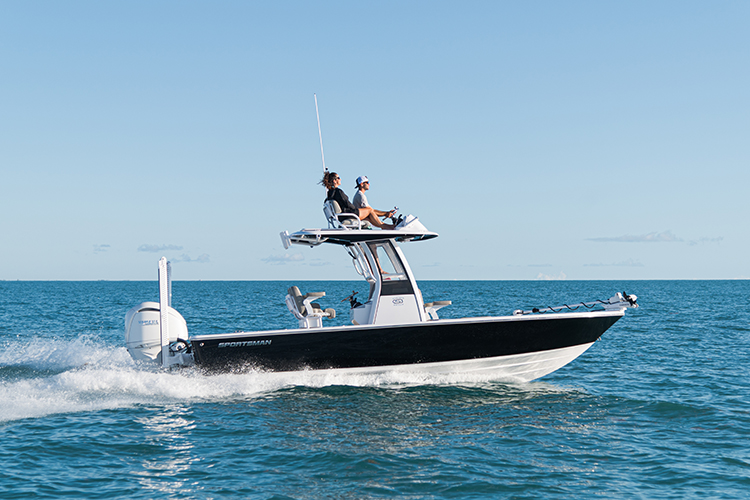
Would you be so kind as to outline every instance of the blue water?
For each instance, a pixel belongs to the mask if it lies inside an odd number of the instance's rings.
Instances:
[[[631,310],[581,357],[554,374],[530,383],[410,375],[348,376],[313,373],[253,373],[206,376],[192,369],[168,373],[136,366],[123,347],[122,323],[126,310],[141,301],[158,299],[154,282],[0,282],[0,498],[242,498],[349,499],[372,498],[749,498],[750,490],[750,281],[596,281],[592,282],[421,282],[425,300],[452,299],[453,305],[440,311],[441,317],[509,314],[513,309],[606,298],[621,290],[637,294],[642,308]],[[320,305],[337,308],[339,325],[346,321],[346,306],[338,301],[363,285],[349,282],[175,282],[173,305],[186,318],[191,334],[294,327],[295,322],[282,303],[287,286],[298,284],[303,291],[327,291]]]

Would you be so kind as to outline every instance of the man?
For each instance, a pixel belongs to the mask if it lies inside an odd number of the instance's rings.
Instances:
[[[370,207],[366,196],[365,191],[369,190],[369,179],[365,176],[361,176],[356,179],[357,189],[352,201],[355,207],[362,208]],[[395,209],[389,212],[373,209],[376,215],[380,217],[393,217],[396,211]]]
[[[365,194],[365,191],[369,189],[369,179],[365,176],[361,176],[356,179],[356,188],[357,190],[353,198],[353,204],[358,208],[364,208],[369,206],[369,204]]]

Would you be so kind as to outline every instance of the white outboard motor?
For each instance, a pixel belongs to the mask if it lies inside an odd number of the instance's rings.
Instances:
[[[189,341],[187,325],[181,314],[171,307],[171,265],[163,256],[159,262],[159,302],[144,302],[130,309],[125,315],[125,338],[127,350],[135,361],[148,361],[155,362],[165,368],[177,365],[192,365],[194,360]]]
[[[151,361],[163,364],[161,359],[162,347],[160,318],[161,310],[159,302],[144,302],[128,310],[125,317],[125,338],[127,350],[135,361]],[[188,331],[186,322],[179,312],[168,306],[168,345],[180,342],[187,347]]]

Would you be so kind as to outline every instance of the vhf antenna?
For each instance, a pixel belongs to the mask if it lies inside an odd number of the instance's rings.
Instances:
[[[314,93],[315,102],[317,119],[319,134],[321,153],[323,170],[325,174],[328,170],[326,167],[325,162],[323,148],[322,136],[320,122],[318,107],[317,98],[316,94]]]

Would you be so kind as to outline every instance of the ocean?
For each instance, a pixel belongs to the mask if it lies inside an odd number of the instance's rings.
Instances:
[[[323,372],[204,374],[194,368],[167,372],[134,364],[124,347],[123,322],[127,309],[145,300],[158,300],[157,282],[1,282],[0,287],[0,498],[255,499],[429,499],[750,498],[750,281],[420,281],[425,300],[452,300],[453,305],[440,310],[441,318],[509,314],[515,309],[608,298],[621,291],[638,295],[641,308],[631,309],[581,357],[554,373],[530,383],[425,374],[340,375]],[[338,317],[328,324],[345,324],[349,305],[340,301],[354,290],[365,294],[363,282],[186,282],[173,283],[173,306],[184,316],[192,334],[295,327],[296,322],[282,302],[288,286],[298,285],[303,292],[326,291],[320,305],[337,309]]]

